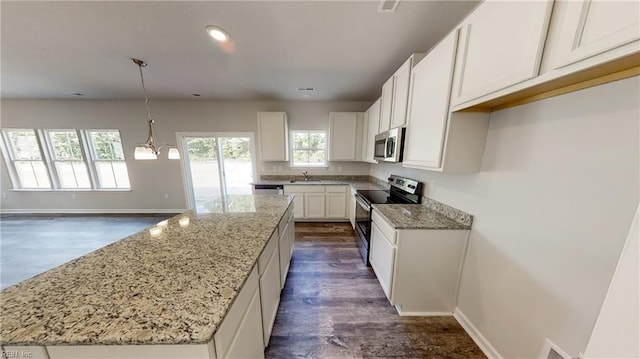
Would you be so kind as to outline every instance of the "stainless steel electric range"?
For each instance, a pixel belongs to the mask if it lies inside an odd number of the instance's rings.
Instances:
[[[356,203],[356,229],[358,240],[358,247],[362,257],[367,266],[370,266],[369,259],[369,250],[371,231],[371,220],[372,204],[392,204],[396,203],[405,204],[421,204],[422,190],[423,186],[421,182],[395,175],[391,175],[388,179],[390,190],[358,190],[355,195]]]

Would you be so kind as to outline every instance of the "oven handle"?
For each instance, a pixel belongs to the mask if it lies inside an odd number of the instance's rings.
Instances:
[[[362,207],[369,212],[371,211],[371,206],[366,203],[358,194],[355,194],[354,196],[356,200],[356,203]]]

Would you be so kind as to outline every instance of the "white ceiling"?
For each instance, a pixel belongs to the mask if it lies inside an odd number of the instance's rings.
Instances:
[[[137,56],[150,64],[143,70],[149,96],[153,99],[192,99],[192,93],[202,93],[202,98],[226,100],[303,100],[298,87],[317,88],[309,100],[373,100],[379,96],[381,85],[412,52],[424,52],[434,45],[477,5],[477,1],[412,1],[402,0],[394,14],[378,13],[379,1],[67,1],[1,1],[1,96],[5,98],[74,99],[73,93],[84,93],[90,99],[141,99],[138,69],[129,58]],[[210,24],[220,26],[230,34],[232,41],[224,48],[207,36],[203,28]]]

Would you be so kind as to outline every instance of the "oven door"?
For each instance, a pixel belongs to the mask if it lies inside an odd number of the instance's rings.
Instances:
[[[370,266],[368,253],[369,249],[371,229],[371,207],[366,201],[357,194],[355,195],[356,205],[356,215],[355,220],[356,224],[357,242],[358,248],[364,261],[367,266]]]

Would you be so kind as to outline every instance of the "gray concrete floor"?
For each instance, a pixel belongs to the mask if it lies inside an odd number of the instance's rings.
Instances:
[[[26,216],[22,217],[8,216],[0,219],[0,290],[10,286],[128,236],[163,220],[171,216],[124,216],[61,216]]]

